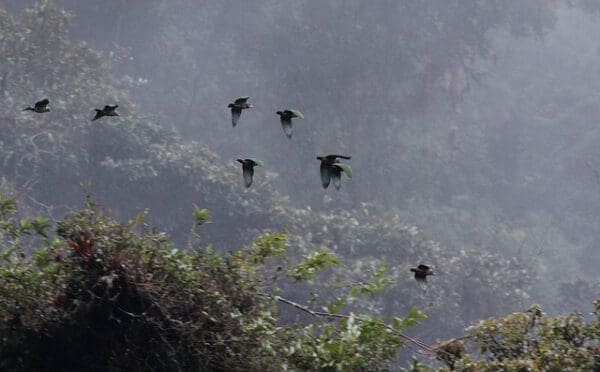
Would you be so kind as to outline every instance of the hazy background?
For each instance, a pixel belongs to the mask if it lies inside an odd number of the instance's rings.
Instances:
[[[310,244],[325,244],[353,262],[348,267],[369,266],[370,259],[391,263],[393,274],[406,282],[394,290],[419,297],[409,305],[434,303],[424,336],[430,339],[452,335],[473,320],[541,303],[549,313],[588,309],[599,288],[600,204],[599,92],[600,76],[600,8],[591,1],[429,1],[274,1],[115,0],[105,1],[55,0],[73,15],[67,36],[101,51],[103,76],[89,86],[111,85],[116,92],[63,109],[87,112],[106,103],[118,102],[125,120],[153,123],[154,128],[176,128],[181,136],[153,128],[147,142],[183,143],[209,152],[193,168],[227,169],[228,178],[210,187],[212,178],[185,178],[192,168],[166,166],[154,184],[143,181],[159,163],[106,161],[111,153],[103,141],[117,141],[123,134],[112,127],[86,127],[86,116],[72,119],[85,128],[81,155],[74,155],[73,165],[83,157],[94,167],[82,166],[67,180],[53,180],[27,191],[37,201],[30,206],[67,205],[55,210],[59,218],[83,199],[76,191],[80,180],[95,179],[91,189],[103,203],[125,217],[149,207],[156,223],[176,237],[189,229],[191,202],[212,210],[215,223],[206,229],[205,240],[224,250],[247,243],[257,232],[297,223],[298,234]],[[331,153],[352,154],[353,179],[343,178],[341,191],[321,189],[316,156]],[[440,272],[426,296],[415,289],[406,268],[419,262],[436,262]],[[405,248],[393,235],[394,224],[414,224],[436,248]],[[256,157],[265,161],[265,167],[257,170],[252,191],[244,191],[235,158]],[[292,141],[283,134],[275,110],[297,107],[306,118],[295,121]],[[228,102],[247,94],[255,108],[244,111],[236,129],[231,127]],[[368,205],[369,234],[385,240],[386,248],[352,225],[357,212]],[[369,305],[386,314],[403,311],[409,304],[380,299]],[[33,1],[0,1],[16,21]],[[3,175],[19,192],[27,178],[17,178],[17,166],[5,166]],[[18,108],[52,90],[37,87],[13,105]],[[435,333],[436,326],[454,312],[445,301],[461,309],[452,326]],[[324,223],[337,224],[346,241],[320,229]],[[487,301],[500,293],[511,299],[501,306]],[[127,143],[116,143],[113,150],[131,157]],[[168,165],[180,150],[162,150]],[[118,172],[124,172],[127,186],[136,191],[123,192]],[[247,201],[262,198],[253,212],[246,212]],[[343,229],[333,218],[337,214],[350,224]],[[288,221],[275,216],[273,206],[282,206],[277,216],[296,216]],[[129,134],[135,137],[145,124],[135,124]],[[455,289],[455,297],[440,289],[436,285]],[[204,185],[214,193],[197,196]]]

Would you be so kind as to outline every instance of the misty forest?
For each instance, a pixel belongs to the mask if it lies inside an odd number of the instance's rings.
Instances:
[[[600,371],[600,146],[600,2],[589,0],[414,0],[238,0],[216,1],[180,0],[0,0],[0,371]]]

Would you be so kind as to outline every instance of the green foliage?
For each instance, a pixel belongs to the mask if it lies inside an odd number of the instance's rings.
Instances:
[[[90,199],[88,207],[57,223],[54,241],[50,239],[48,220],[39,216],[34,220],[17,220],[15,204],[5,197],[0,197],[3,213],[0,270],[0,370],[157,370],[285,370],[371,370],[387,367],[403,346],[402,329],[416,324],[423,314],[413,309],[402,321],[394,320],[393,327],[367,314],[344,315],[316,312],[267,293],[278,289],[263,282],[264,273],[269,270],[268,260],[288,261],[285,231],[260,235],[252,245],[226,255],[197,249],[189,251],[177,249],[164,234],[134,222],[123,224],[105,216]],[[312,278],[327,266],[338,263],[338,259],[325,249],[301,260],[290,273]],[[276,302],[295,306],[298,310],[332,321],[280,325]],[[15,251],[24,237],[41,244],[31,256]]]
[[[2,194],[0,194],[0,218],[5,221],[8,217],[8,216],[16,212],[16,202],[13,200]]]
[[[290,271],[290,275],[297,280],[309,280],[314,278],[318,272],[326,268],[326,267],[339,264],[339,260],[336,256],[326,249],[321,249],[320,251],[314,252],[302,258],[302,260],[294,267]]]
[[[352,314],[347,318],[343,318],[339,327],[331,325],[323,326],[318,330],[313,326],[305,328],[286,349],[293,363],[301,370],[314,371],[369,371],[385,369],[389,362],[395,358],[398,348],[402,343],[402,338],[381,320],[367,316],[356,316]]]
[[[394,317],[392,320],[392,324],[395,328],[399,330],[420,324],[419,319],[424,319],[428,316],[417,308],[412,308],[409,312],[404,318],[400,318]]]
[[[479,355],[469,355],[465,353],[457,358],[451,359],[449,365],[458,370],[473,371],[496,371],[500,370],[511,371],[531,370],[554,371],[594,371],[600,369],[600,299],[594,303],[595,309],[593,321],[585,322],[581,313],[572,313],[564,316],[550,317],[544,314],[539,306],[535,305],[525,312],[511,314],[503,318],[491,318],[481,321],[470,330],[469,339],[479,350]]]
[[[351,288],[350,294],[353,295],[360,293],[361,294],[368,294],[372,296],[381,291],[386,287],[394,283],[394,280],[390,278],[385,276],[387,270],[386,266],[382,266],[375,269],[371,272],[371,278],[368,282],[357,285]]]
[[[210,219],[210,212],[206,209],[204,208],[200,209],[195,203],[194,206],[194,211],[193,213],[195,221],[196,226],[199,226],[212,223]]]
[[[188,253],[174,248],[164,234],[146,230],[140,235],[134,233],[129,225],[122,225],[88,208],[57,224],[56,233],[64,243],[53,246],[46,244],[37,250],[31,258],[4,260],[0,270],[1,303],[0,310],[2,340],[0,364],[3,369],[37,370],[41,369],[72,370],[140,369],[226,369],[246,363],[252,368],[267,367],[276,354],[268,344],[277,343],[271,337],[278,332],[274,324],[275,314],[271,303],[258,294],[255,281],[249,274],[249,262],[236,260],[233,256],[216,256],[200,252]],[[27,221],[25,225],[35,234],[34,223]],[[16,239],[27,231],[19,229]],[[67,252],[56,251],[64,246]]]
[[[287,238],[285,229],[283,231],[264,234],[256,238],[252,246],[244,251],[252,262],[263,264],[266,259],[274,257],[285,257],[288,247],[286,243]]]

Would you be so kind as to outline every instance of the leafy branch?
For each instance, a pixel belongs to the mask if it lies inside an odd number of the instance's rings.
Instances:
[[[418,310],[413,308],[404,319],[394,318],[394,325],[382,323],[380,324],[386,329],[393,332],[405,340],[411,343],[417,347],[437,357],[439,350],[416,338],[407,335],[399,330],[398,328],[404,328],[408,326],[419,324],[418,319],[422,319],[427,317],[427,315]],[[320,317],[340,319],[350,319],[354,315],[317,311],[309,308],[298,303],[280,296],[274,296],[275,299],[280,302],[286,304],[309,314],[315,317]]]

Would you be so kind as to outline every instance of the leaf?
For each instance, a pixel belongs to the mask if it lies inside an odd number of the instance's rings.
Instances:
[[[424,319],[429,316],[415,307],[414,306],[404,318],[392,317],[392,323],[393,327],[399,330],[412,326],[420,324],[419,319]]]
[[[312,253],[303,257],[302,261],[290,270],[290,275],[297,280],[306,280],[313,279],[319,271],[321,271],[327,267],[340,264],[337,256],[326,249],[322,249],[321,251]]]
[[[51,227],[50,219],[42,216],[39,212],[35,219],[31,220],[31,224],[33,228],[37,234],[46,238],[48,238],[47,232],[45,231]]]
[[[281,232],[266,233],[256,238],[253,245],[250,250],[252,255],[250,258],[250,262],[260,263],[264,263],[266,258],[275,257],[281,257],[285,258],[285,253],[288,247],[286,242],[287,240],[286,230],[282,230]]]
[[[136,217],[135,221],[138,223],[142,223],[145,222],[146,219],[148,214],[148,209],[147,209],[143,212],[139,213]]]
[[[358,293],[363,294],[367,294],[373,296],[384,289],[389,285],[394,283],[394,280],[385,276],[387,270],[385,265],[374,270],[371,275],[370,281],[366,283],[359,283],[358,285],[351,288],[350,294],[354,295]]]
[[[206,209],[201,209],[195,204],[193,204],[194,208],[193,214],[195,219],[196,226],[198,226],[212,223],[210,219],[210,211]]]
[[[2,194],[0,194],[0,218],[4,219],[16,212],[16,202],[8,197]]]

